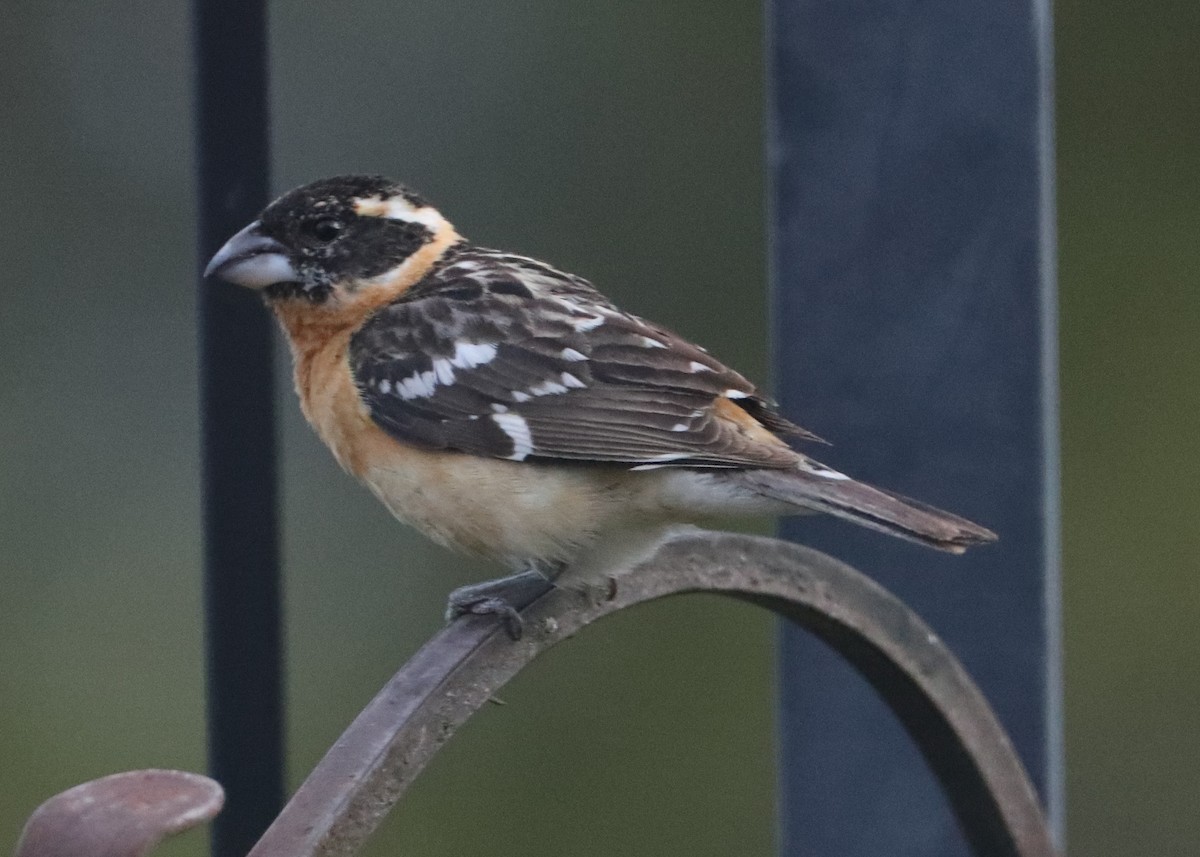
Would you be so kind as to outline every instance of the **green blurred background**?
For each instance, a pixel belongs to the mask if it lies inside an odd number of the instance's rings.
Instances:
[[[196,373],[194,211],[188,8],[183,2],[42,2],[4,3],[0,123],[0,449],[0,852],[11,846],[26,815],[49,794],[98,775],[141,766],[204,767]],[[545,258],[593,279],[628,308],[671,324],[760,380],[766,377],[761,11],[755,3],[426,2],[272,3],[275,188],[336,172],[378,171],[404,178],[434,199],[469,237]],[[1200,595],[1200,392],[1198,250],[1200,170],[1200,3],[1062,0],[1057,11],[1069,839],[1075,855],[1194,854],[1200,849],[1200,680],[1196,665]],[[393,816],[369,853],[772,854],[772,620],[750,608],[697,597],[621,615],[550,654],[467,727]],[[452,558],[408,533],[338,470],[301,420],[280,360],[291,783],[295,785],[384,679],[438,625],[445,592],[490,570]],[[193,832],[163,853],[198,856],[205,838]]]

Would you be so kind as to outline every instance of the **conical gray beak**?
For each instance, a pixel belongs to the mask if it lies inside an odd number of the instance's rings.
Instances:
[[[212,257],[204,271],[204,277],[214,276],[231,283],[249,288],[260,289],[274,284],[288,282],[300,282],[300,276],[292,264],[286,247],[274,239],[262,234],[259,221],[255,221],[237,233]]]

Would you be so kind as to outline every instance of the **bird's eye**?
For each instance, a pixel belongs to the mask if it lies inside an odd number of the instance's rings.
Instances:
[[[344,228],[343,222],[331,217],[324,217],[305,223],[305,229],[315,239],[323,243],[329,243],[339,237]]]

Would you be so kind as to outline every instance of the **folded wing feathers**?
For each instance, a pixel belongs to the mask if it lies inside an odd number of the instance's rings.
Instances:
[[[808,435],[774,413],[746,379],[669,331],[604,307],[588,310],[604,321],[581,331],[571,301],[556,299],[531,306],[528,299],[494,295],[473,303],[430,295],[417,300],[401,301],[382,310],[356,334],[351,344],[351,363],[364,400],[376,422],[400,439],[426,446],[501,457],[513,456],[513,441],[491,416],[509,412],[525,420],[534,447],[528,458],[643,464],[649,462],[679,466],[786,467],[795,462],[794,453],[753,440],[712,412],[714,401],[733,390],[740,405],[771,430]],[[447,360],[466,344],[476,354],[480,346],[495,345],[493,358],[439,374],[416,395],[399,396],[399,383],[432,370],[435,359]]]

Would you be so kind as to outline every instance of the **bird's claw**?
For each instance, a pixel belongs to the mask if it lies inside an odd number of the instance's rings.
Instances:
[[[463,615],[496,615],[502,623],[509,637],[515,641],[522,638],[524,623],[518,610],[511,604],[502,598],[494,596],[477,597],[468,599],[456,599],[457,591],[451,594],[446,613],[446,620],[450,621]]]
[[[503,578],[458,588],[449,595],[445,620],[450,621],[462,615],[497,615],[511,639],[518,640],[522,636],[524,624],[519,611],[550,589],[553,585],[544,574],[533,569]]]

